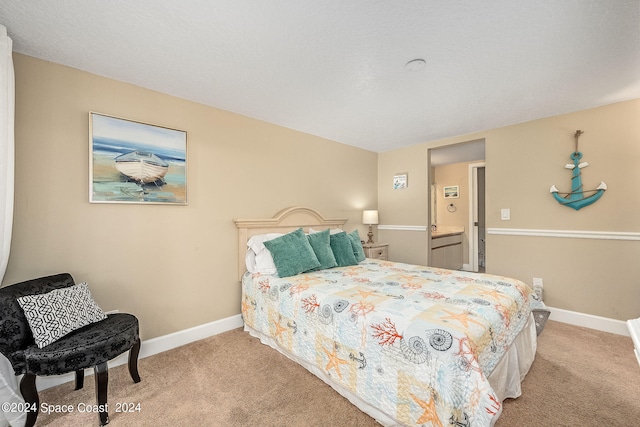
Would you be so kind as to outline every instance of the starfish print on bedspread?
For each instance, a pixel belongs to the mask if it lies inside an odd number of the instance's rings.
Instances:
[[[314,284],[320,283],[324,280],[319,277],[315,276],[311,274],[307,275],[306,274],[304,275],[300,275],[293,278],[293,280],[296,284],[298,286],[303,286],[306,288],[305,289]]]
[[[455,320],[461,323],[465,328],[469,328],[469,323],[474,323],[483,327],[485,326],[482,323],[470,318],[472,315],[472,313],[466,311],[461,313],[455,313],[445,310],[441,310],[450,315],[448,316],[441,317],[442,320],[450,319]]]
[[[356,276],[361,273],[360,272],[358,268],[356,267],[348,267],[343,273],[344,276]]]
[[[335,369],[339,377],[342,381],[342,374],[340,370],[340,365],[349,363],[347,360],[339,358],[337,354],[337,350],[334,345],[332,353],[323,348],[323,350],[327,356],[329,360],[326,366],[325,365],[325,369],[328,373],[331,369]]]
[[[359,293],[360,298],[362,299],[366,299],[371,296],[373,295],[377,295],[376,291],[370,290],[372,291],[361,289],[357,289],[357,293],[355,293],[351,296],[357,296]]]
[[[440,421],[436,410],[434,398],[432,397],[429,402],[425,402],[425,401],[412,394],[411,395],[412,399],[425,411],[417,421],[416,424],[431,423],[432,426],[444,427]]]
[[[274,328],[275,326],[275,331],[274,335],[277,339],[278,338],[282,335],[282,333],[287,331],[287,328],[281,325],[280,322],[281,321],[275,322]]]
[[[508,296],[503,294],[497,290],[493,289],[495,290],[489,291],[480,291],[479,294],[485,296],[489,296],[493,298],[494,300],[499,301],[502,299],[506,299],[508,300],[511,298]]]

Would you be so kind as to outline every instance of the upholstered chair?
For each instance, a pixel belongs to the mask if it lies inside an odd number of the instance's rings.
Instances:
[[[109,423],[107,400],[108,372],[108,361],[129,350],[129,372],[135,384],[141,381],[136,364],[140,348],[139,327],[137,318],[130,314],[120,313],[105,315],[91,298],[84,283],[76,285],[70,273],[64,273],[31,280],[0,288],[0,351],[10,362],[16,375],[24,374],[20,383],[20,391],[30,409],[25,426],[34,426],[40,406],[35,377],[75,372],[76,390],[83,387],[84,369],[93,367],[94,371],[100,426]],[[63,310],[70,319],[66,319],[66,324],[81,324],[85,322],[74,322],[88,311],[96,314],[100,320],[90,319],[89,323],[59,337],[54,336],[56,331],[64,334],[65,328],[54,328],[43,338],[40,325],[35,321],[56,322],[55,318],[60,312],[59,306],[42,314],[43,300],[52,295],[82,295],[82,285],[88,298],[79,297]],[[86,302],[91,307],[81,316],[76,314]],[[42,318],[34,320],[34,312],[39,311]]]

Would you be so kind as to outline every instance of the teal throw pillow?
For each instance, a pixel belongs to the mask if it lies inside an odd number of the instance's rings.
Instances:
[[[286,277],[293,276],[321,266],[306,236],[301,228],[292,232],[268,241],[263,242],[264,246],[271,252],[279,277]]]
[[[347,235],[350,239],[355,258],[357,262],[364,261],[366,258],[359,234],[357,229]]]
[[[355,257],[351,241],[346,232],[343,231],[338,233],[330,235],[330,245],[336,260],[339,267],[346,266],[357,265],[357,261]]]
[[[330,245],[330,230],[327,229],[323,231],[307,235],[310,244],[321,266],[315,269],[318,270],[336,267],[338,265]]]

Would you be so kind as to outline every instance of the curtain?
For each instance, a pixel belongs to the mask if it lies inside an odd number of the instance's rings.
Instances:
[[[7,35],[6,27],[0,25],[0,283],[5,274],[9,257],[13,220],[14,178],[14,114],[15,100],[14,71],[12,57],[12,41]]]
[[[13,216],[14,177],[14,112],[15,100],[14,73],[12,57],[12,40],[8,37],[6,28],[0,24],[0,283],[4,276],[8,262],[11,239]],[[14,403],[19,404],[24,402],[18,391],[16,377],[8,360],[0,353],[0,403]],[[8,412],[3,410],[0,414],[0,426],[17,426],[24,425],[26,418],[26,413],[18,412]]]

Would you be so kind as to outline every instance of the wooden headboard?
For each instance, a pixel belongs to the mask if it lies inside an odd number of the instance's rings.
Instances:
[[[261,234],[274,233],[287,233],[301,227],[306,231],[310,228],[315,228],[321,230],[328,228],[342,228],[347,221],[347,218],[325,218],[322,214],[315,210],[310,208],[296,206],[284,209],[277,213],[273,218],[263,219],[237,219],[233,221],[238,229],[238,275],[240,280],[246,270],[245,259],[247,248],[247,242],[252,236]]]

